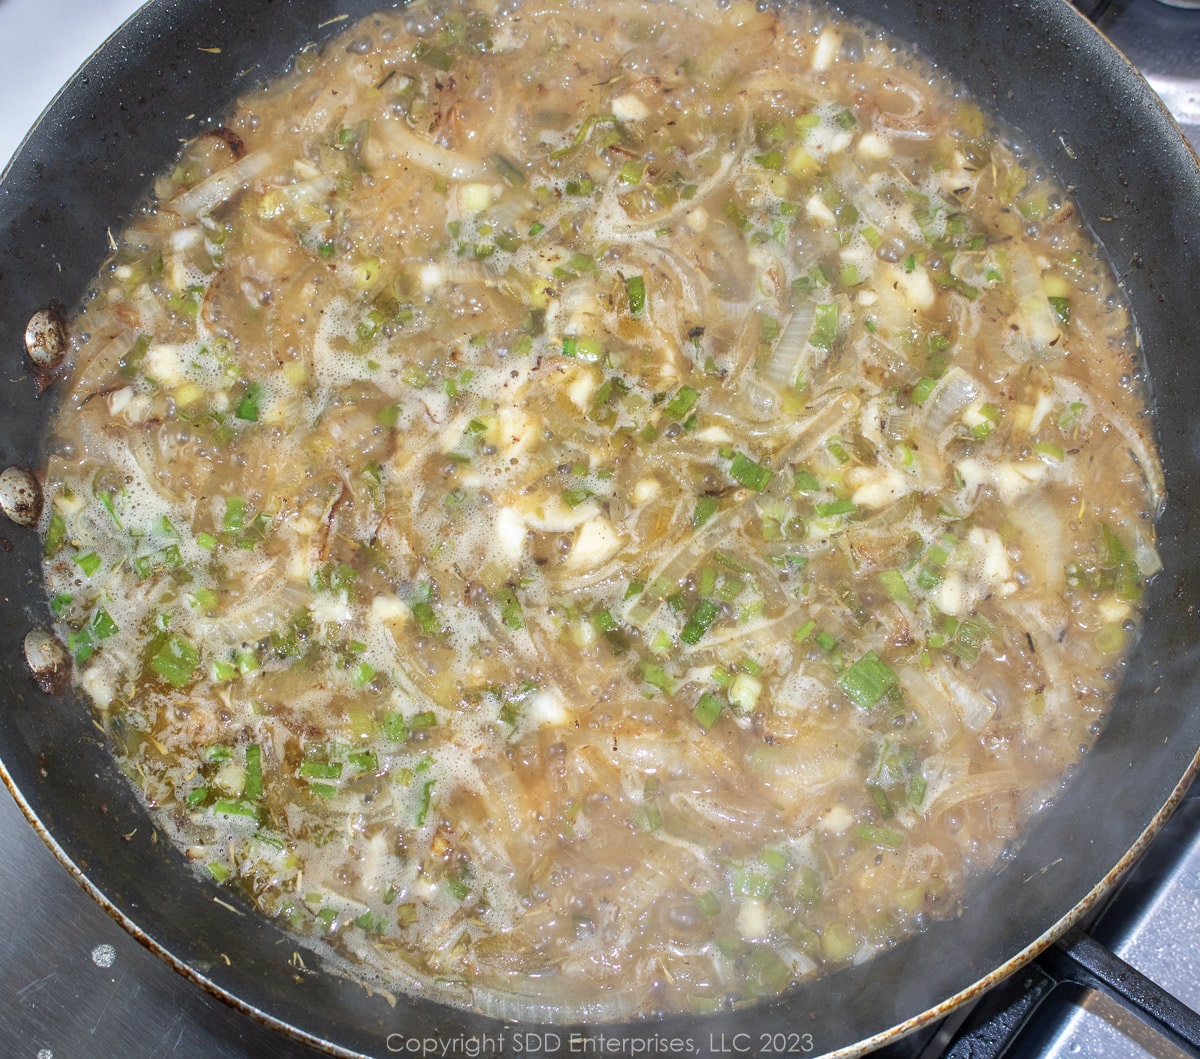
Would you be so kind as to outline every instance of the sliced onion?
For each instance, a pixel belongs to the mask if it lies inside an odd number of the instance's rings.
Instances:
[[[781,633],[799,626],[798,609],[792,608],[772,618],[765,618],[750,624],[733,626],[723,631],[708,635],[697,645],[683,650],[689,664],[698,665],[725,663],[754,654],[780,642]]]
[[[85,398],[100,391],[101,387],[106,385],[135,344],[136,336],[132,331],[126,331],[117,335],[86,362],[81,365],[73,390]]]
[[[1128,444],[1130,452],[1143,474],[1150,492],[1151,508],[1156,514],[1160,514],[1166,500],[1167,487],[1163,468],[1156,449],[1136,426],[1124,417],[1110,412],[1104,417],[1122,436]]]
[[[1032,492],[1020,497],[1020,524],[1023,555],[1028,559],[1037,592],[1058,596],[1064,588],[1067,559],[1067,537],[1064,515],[1040,493]]]
[[[161,473],[165,467],[169,467],[171,461],[162,450],[159,441],[161,432],[156,424],[139,429],[123,432],[130,453],[136,463],[147,486],[155,493],[173,505],[182,505],[183,497],[165,484],[171,477]]]
[[[308,588],[288,578],[282,569],[279,560],[268,564],[248,579],[240,596],[230,605],[221,608],[219,614],[196,620],[206,639],[215,639],[232,646],[255,643],[292,619],[301,605],[309,599]]]
[[[787,389],[794,385],[799,375],[806,372],[813,351],[808,340],[812,331],[815,314],[815,303],[810,299],[804,299],[789,320],[772,351],[760,368],[760,375],[764,380],[780,389]]]
[[[262,149],[246,155],[178,195],[166,207],[184,218],[189,220],[208,213],[235,195],[252,181],[263,175],[275,162],[274,154],[270,150]]]
[[[1002,607],[1013,619],[1019,629],[1030,638],[1045,676],[1043,693],[1048,713],[1053,717],[1066,718],[1075,710],[1072,672],[1073,668],[1067,660],[1065,650],[1058,637],[1065,631],[1066,621],[1065,612],[1061,618],[1046,614],[1042,608],[1020,599],[1015,598],[1003,602]],[[1051,635],[1050,629],[1056,630],[1056,635]]]
[[[722,150],[720,162],[712,175],[700,181],[691,197],[677,202],[668,209],[632,220],[622,206],[613,183],[608,185],[597,211],[597,219],[605,225],[607,231],[615,232],[618,237],[636,232],[652,232],[679,219],[702,203],[712,193],[725,185],[734,166],[739,162],[746,147],[752,143],[749,106],[739,99],[742,115],[741,125],[734,143],[727,149],[712,141],[698,156],[713,150]]]
[[[1148,579],[1162,571],[1163,563],[1153,541],[1147,537],[1139,527],[1135,532],[1135,536],[1133,552],[1135,562],[1142,576]]]
[[[1010,271],[1010,288],[1024,321],[1026,334],[1035,350],[1039,351],[1058,342],[1061,334],[1057,319],[1043,288],[1041,274],[1030,252],[1022,246],[1014,243],[1009,245],[1008,252]]]
[[[645,588],[636,598],[626,614],[633,624],[642,626],[651,618],[667,595],[682,582],[684,578],[696,568],[707,554],[735,531],[747,515],[747,503],[743,500],[718,514],[703,529],[680,541],[674,550],[664,557],[648,580]]]
[[[945,447],[947,428],[954,424],[969,405],[978,399],[982,390],[981,384],[972,376],[959,367],[953,366],[943,375],[915,416],[918,423],[928,435],[938,440],[939,451]]]
[[[869,188],[860,168],[851,155],[845,152],[831,156],[829,163],[830,170],[838,182],[843,193],[854,205],[862,217],[882,233],[890,226],[893,219],[893,213]]]
[[[485,163],[475,158],[441,146],[413,132],[403,120],[378,122],[375,127],[381,140],[386,143],[388,148],[403,159],[423,169],[435,172],[444,177],[456,180],[481,179],[486,175]]]
[[[999,795],[1017,796],[1028,788],[1028,784],[1015,770],[999,769],[983,773],[968,775],[953,782],[939,793],[930,804],[928,811],[930,815],[943,813],[965,803]]]
[[[653,262],[664,276],[678,286],[687,309],[694,318],[698,319],[704,315],[700,291],[708,292],[709,286],[707,279],[699,269],[689,262],[676,250],[642,239],[628,243],[628,256],[640,257]],[[653,289],[649,299],[652,305],[655,301]]]
[[[776,462],[781,465],[791,463],[801,463],[808,459],[817,448],[842,428],[859,410],[859,400],[852,392],[839,392],[824,400],[817,410],[795,425],[795,437],[780,454]]]
[[[895,672],[906,702],[921,716],[939,748],[946,746],[962,731],[961,719],[952,708],[943,691],[935,685],[929,675],[918,667],[909,665],[897,668]]]
[[[1122,436],[1129,446],[1131,454],[1145,478],[1150,494],[1151,507],[1156,514],[1160,513],[1166,497],[1166,484],[1164,472],[1156,448],[1143,430],[1135,423],[1113,411],[1101,412],[1096,409],[1094,400],[1090,393],[1075,381],[1055,376],[1053,383],[1057,396],[1066,403],[1077,403],[1085,406],[1089,415],[1095,415],[1107,422]]]
[[[981,731],[993,718],[997,708],[996,704],[983,695],[959,676],[954,666],[941,661],[934,661],[929,670],[930,679],[943,689],[943,697],[952,704],[957,711],[964,726],[976,732]]]

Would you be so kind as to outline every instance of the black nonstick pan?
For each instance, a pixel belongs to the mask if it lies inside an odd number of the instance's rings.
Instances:
[[[1145,634],[1125,668],[1121,694],[1107,727],[1062,794],[1000,871],[971,891],[961,914],[862,966],[847,969],[779,999],[729,1016],[598,1027],[509,1026],[424,1001],[380,997],[321,969],[318,959],[217,887],[201,883],[168,843],[152,841],[152,827],[115,767],[85,702],[41,691],[25,663],[26,634],[50,623],[40,584],[39,543],[31,530],[5,526],[0,566],[0,754],[4,778],[23,810],[70,871],[119,920],[184,974],[282,1031],[341,1055],[388,1055],[419,1039],[493,1046],[508,1054],[570,1054],[604,1039],[664,1052],[674,1039],[698,1055],[787,1048],[794,1054],[851,1053],[875,1047],[948,1009],[1012,971],[1087,911],[1159,826],[1195,771],[1200,743],[1200,590],[1194,541],[1200,529],[1200,371],[1193,351],[1200,339],[1200,170],[1172,122],[1140,78],[1064,0],[843,0],[845,13],[866,16],[914,44],[966,83],[991,111],[1023,133],[1078,200],[1132,302],[1145,353],[1169,491],[1159,539],[1165,569],[1150,586]],[[25,362],[26,325],[36,311],[77,298],[108,252],[108,230],[119,231],[154,173],[240,93],[281,70],[300,46],[333,33],[377,3],[346,0],[153,0],[115,36],[63,91],[0,180],[0,354],[9,359],[0,389],[0,466],[36,467],[53,392],[42,394]]]

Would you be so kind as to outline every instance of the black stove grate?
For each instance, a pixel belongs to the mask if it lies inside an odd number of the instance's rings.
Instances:
[[[1156,893],[1188,854],[1200,829],[1200,788],[1192,789],[1157,841],[1109,899],[1079,927],[1072,930],[1024,968],[940,1022],[873,1053],[872,1059],[1009,1059],[1039,1054],[1047,1027],[1058,1026],[1058,1017],[1044,1014],[1052,995],[1068,1007],[1084,1004],[1089,990],[1098,991],[1121,1005],[1145,1031],[1146,1039],[1158,1037],[1165,1054],[1200,1057],[1200,1015],[1118,956],[1098,939],[1117,937],[1147,895]]]

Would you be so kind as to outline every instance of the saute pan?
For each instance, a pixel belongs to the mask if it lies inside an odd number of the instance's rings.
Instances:
[[[342,1056],[405,1053],[421,1038],[437,1041],[453,1054],[582,1054],[617,1047],[652,1054],[859,1053],[939,1015],[1017,968],[1085,913],[1159,827],[1197,770],[1200,741],[1200,570],[1195,557],[1200,523],[1200,178],[1195,157],[1144,82],[1065,0],[841,0],[843,11],[878,21],[960,78],[986,107],[1029,140],[1061,181],[1070,185],[1131,300],[1145,352],[1169,489],[1159,544],[1165,567],[1150,586],[1144,634],[1123,670],[1121,695],[1097,743],[1001,870],[970,890],[960,914],[864,965],[846,969],[779,999],[718,1018],[681,1017],[626,1026],[574,1027],[510,1026],[423,1000],[380,997],[322,967],[318,958],[214,884],[201,882],[169,843],[156,841],[145,813],[120,776],[84,701],[42,693],[23,657],[26,634],[50,623],[40,586],[39,543],[31,530],[0,525],[0,760],[5,784],[69,872],[125,926],[184,974],[275,1028]],[[36,467],[54,388],[41,395],[24,362],[26,324],[37,310],[76,300],[108,251],[108,230],[120,230],[152,175],[241,92],[280,71],[299,48],[379,5],[371,0],[153,0],[122,28],[63,90],[0,180],[0,466]]]

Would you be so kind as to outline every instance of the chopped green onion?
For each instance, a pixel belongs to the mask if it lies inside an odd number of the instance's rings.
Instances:
[[[699,528],[706,524],[719,508],[719,497],[715,496],[704,495],[697,498],[692,521],[693,528]]]
[[[747,672],[741,672],[734,677],[729,687],[727,694],[730,705],[744,713],[748,713],[754,710],[762,691],[762,683],[758,680],[757,676]]]
[[[943,577],[936,568],[928,564],[922,564],[917,573],[917,586],[923,590],[927,591],[935,587],[943,581]]]
[[[435,781],[431,779],[424,782],[419,793],[417,807],[414,818],[416,826],[420,827],[425,824],[431,804],[431,798]]]
[[[884,570],[877,575],[891,601],[902,603],[911,608],[916,607],[916,601],[901,572],[897,570]]]
[[[815,505],[815,510],[818,516],[824,518],[853,514],[857,507],[850,498],[844,498]]]
[[[710,729],[716,721],[724,708],[724,703],[719,697],[709,692],[705,692],[700,697],[693,711],[693,718],[706,731]]]
[[[411,609],[414,619],[423,634],[428,635],[438,635],[441,631],[441,626],[433,607],[429,602],[422,601],[412,604]]]
[[[256,381],[251,383],[241,398],[234,412],[235,417],[244,421],[258,421],[260,413],[260,407],[263,391],[262,384]]]
[[[573,509],[579,506],[595,496],[594,492],[590,489],[584,486],[576,486],[563,491],[562,495],[565,502]]]
[[[766,873],[742,869],[734,873],[732,881],[732,890],[737,896],[762,899],[769,898],[774,889],[774,880]]]
[[[907,791],[907,802],[911,807],[916,808],[920,806],[924,800],[927,788],[927,782],[922,776],[916,775],[909,780]]]
[[[877,785],[872,783],[868,783],[868,790],[879,813],[882,818],[887,819],[893,817],[895,812],[890,800],[885,790]]]
[[[644,662],[638,666],[640,676],[645,682],[667,694],[671,694],[674,690],[674,682],[662,667],[654,663]]]
[[[202,614],[209,614],[216,610],[219,604],[219,595],[214,589],[202,587],[193,591],[188,598],[188,602],[194,609]]]
[[[1065,460],[1066,453],[1062,447],[1053,443],[1040,441],[1035,443],[1033,447],[1035,452],[1046,462],[1054,464],[1061,463]]]
[[[108,491],[101,491],[97,495],[101,503],[105,508],[113,522],[118,529],[124,528],[120,519],[115,509],[115,501],[113,493]]]
[[[521,186],[525,183],[525,175],[509,158],[500,153],[494,153],[488,157],[488,161],[506,183],[515,188]]]
[[[840,320],[840,315],[837,305],[832,303],[821,303],[816,306],[814,312],[814,324],[809,336],[809,342],[813,347],[827,351],[832,349],[837,336]]]
[[[406,741],[408,734],[408,729],[403,715],[397,711],[389,711],[384,714],[382,728],[385,739],[392,743],[400,743]]]
[[[299,768],[298,775],[303,778],[326,779],[339,779],[344,768],[340,762],[318,761],[314,760],[302,762]]]
[[[506,587],[499,592],[497,597],[500,607],[501,619],[506,628],[512,631],[520,631],[525,625],[522,607],[512,587]]]
[[[231,533],[240,533],[244,528],[246,509],[245,500],[239,497],[229,497],[226,501],[223,519],[223,530]]]
[[[928,398],[937,384],[938,379],[926,376],[922,378],[913,388],[912,395],[913,401],[919,405],[924,403]]]
[[[663,407],[664,414],[677,421],[682,421],[694,407],[700,396],[699,392],[688,386],[682,386],[675,394]]]
[[[947,614],[944,619],[943,630],[947,638],[944,648],[968,665],[973,665],[977,660],[984,644],[988,641],[991,633],[991,624],[981,615],[960,621]]]
[[[169,633],[162,641],[149,659],[150,668],[164,680],[176,687],[183,687],[190,681],[199,664],[199,651],[193,644],[177,634]]]
[[[861,840],[882,848],[896,849],[903,845],[904,839],[901,833],[890,828],[875,825],[863,824],[856,829],[856,836]]]
[[[811,472],[801,470],[795,472],[794,478],[794,482],[796,490],[803,493],[818,492],[821,487],[819,481]]]
[[[1122,540],[1107,523],[1101,523],[1100,527],[1103,571],[1112,582],[1114,592],[1118,599],[1127,602],[1138,602],[1142,595],[1142,576],[1130,551]]]
[[[857,706],[866,709],[872,709],[890,692],[897,686],[897,679],[893,670],[872,651],[868,652],[846,669],[836,679],[836,683]]]
[[[51,514],[43,546],[43,555],[48,558],[53,557],[62,547],[66,539],[66,520],[60,512],[55,511]]]
[[[715,601],[708,599],[702,599],[696,606],[680,633],[680,640],[692,647],[700,641],[716,619],[720,612],[720,605]]]
[[[399,420],[400,408],[399,404],[389,404],[377,412],[374,418],[377,423],[387,429],[395,428]]]
[[[1085,402],[1069,402],[1058,422],[1059,427],[1064,433],[1072,430],[1078,425],[1087,409]]]
[[[263,789],[262,752],[260,744],[249,744],[246,748],[245,756],[246,762],[246,776],[244,790],[245,799],[256,800],[262,797]]]
[[[259,813],[258,807],[243,799],[219,799],[213,803],[212,812],[218,815],[258,818]]]
[[[741,452],[734,454],[729,471],[730,476],[746,487],[760,492],[767,488],[773,475],[771,470],[759,464]]]
[[[755,162],[763,168],[774,172],[778,172],[782,169],[784,158],[783,153],[777,149],[754,157]]]
[[[82,555],[78,555],[74,556],[72,561],[81,569],[86,576],[91,577],[97,572],[102,564],[101,558],[96,552],[92,551]]]
[[[803,903],[810,906],[818,904],[821,898],[823,886],[820,874],[810,866],[803,866],[797,871],[796,884],[796,896]]]
[[[325,783],[317,782],[313,782],[308,785],[308,791],[312,794],[326,800],[332,800],[338,795],[338,787]]]
[[[444,72],[450,71],[453,61],[451,55],[443,49],[435,47],[422,40],[418,40],[411,53],[413,58]]]
[[[89,629],[84,628],[77,631],[73,630],[69,632],[67,646],[76,663],[82,665],[95,653],[95,643]]]
[[[116,623],[104,609],[98,609],[91,622],[91,627],[97,639],[101,640],[106,639],[117,633],[119,629]]]
[[[631,159],[624,163],[618,173],[618,178],[621,183],[630,184],[637,184],[641,182],[646,168],[646,163],[638,160]]]
[[[626,277],[625,282],[626,292],[629,304],[629,310],[631,314],[638,315],[645,309],[646,301],[646,289],[644,277],[640,275]]]
[[[810,619],[793,633],[793,641],[799,643],[804,641],[816,630],[816,624],[815,620]]]

